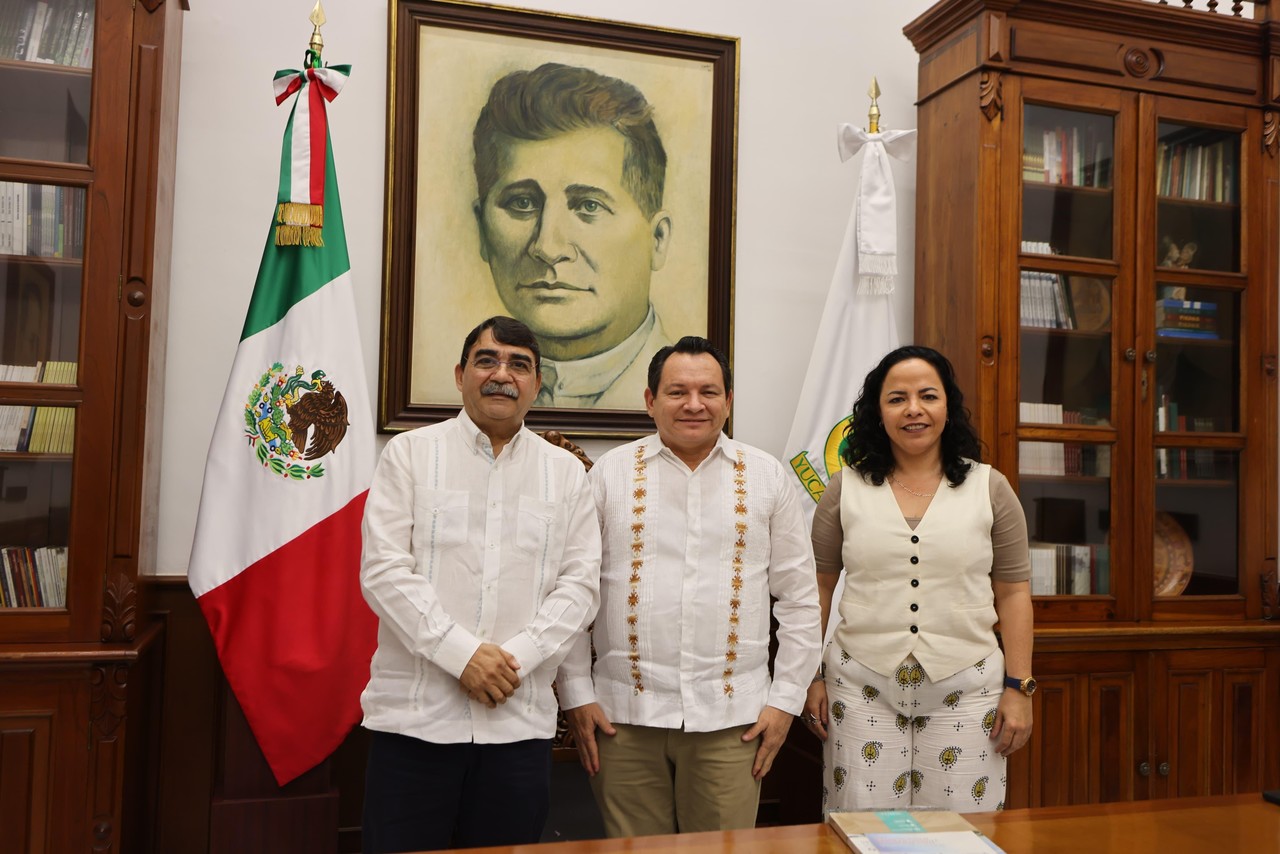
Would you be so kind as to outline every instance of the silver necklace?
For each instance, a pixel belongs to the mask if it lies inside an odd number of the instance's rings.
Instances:
[[[910,488],[896,478],[894,475],[890,474],[890,480],[904,491],[914,496],[922,498],[932,498],[937,492],[920,492]]]

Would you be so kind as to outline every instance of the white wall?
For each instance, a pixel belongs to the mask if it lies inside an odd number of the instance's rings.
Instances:
[[[526,0],[528,8],[740,37],[735,335],[735,437],[781,455],[853,198],[858,161],[841,164],[835,146],[836,125],[845,121],[865,126],[871,76],[879,76],[883,128],[915,127],[916,55],[901,28],[931,5],[929,0],[895,0],[886,4],[845,0],[646,0]],[[289,107],[275,107],[270,83],[277,68],[299,67],[311,29],[307,20],[315,0],[197,2],[185,18],[164,421],[157,572],[185,574],[195,523],[204,459],[275,202],[282,131]],[[352,79],[329,111],[353,272],[360,294],[357,310],[371,392],[376,396],[382,257],[388,19],[386,0],[326,0],[325,61],[353,65]],[[910,341],[914,167],[894,163],[899,194],[902,276],[896,296],[900,338]],[[586,443],[595,457],[608,443]]]

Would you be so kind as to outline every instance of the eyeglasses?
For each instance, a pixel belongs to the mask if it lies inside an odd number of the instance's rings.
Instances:
[[[471,360],[471,364],[478,370],[485,372],[495,371],[501,366],[506,366],[508,372],[515,377],[526,378],[532,376],[535,370],[534,363],[523,357],[518,357],[506,360],[502,360],[486,355],[481,355]]]

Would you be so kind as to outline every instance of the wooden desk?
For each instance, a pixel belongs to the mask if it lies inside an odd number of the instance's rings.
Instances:
[[[1027,809],[965,815],[968,820],[1010,854],[1080,854],[1148,854],[1204,854],[1280,854],[1280,806],[1270,804],[1255,794]],[[465,849],[471,854],[596,854],[600,852],[647,852],[651,854],[775,854],[846,854],[850,850],[825,825],[813,824],[738,831],[554,843],[545,845]]]

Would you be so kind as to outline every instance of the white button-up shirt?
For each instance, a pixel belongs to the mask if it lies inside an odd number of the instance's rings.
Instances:
[[[488,439],[463,412],[455,419],[394,436],[382,452],[368,495],[363,525],[364,547],[361,579],[366,600],[380,619],[378,647],[372,660],[370,680],[361,698],[366,728],[409,735],[433,742],[505,743],[554,735],[556,706],[551,683],[570,639],[593,619],[598,605],[600,539],[594,506],[582,463],[571,454],[522,428],[495,459]],[[518,660],[521,684],[513,696],[493,710],[466,697],[458,678],[481,642],[496,643]]]
[[[801,710],[820,659],[819,605],[811,544],[795,491],[779,461],[760,450],[721,436],[714,451],[693,471],[654,435],[607,452],[589,473],[603,532],[600,611],[591,636],[583,630],[561,667],[557,683],[563,708],[574,708],[596,700],[613,722],[706,732],[755,722],[766,704],[796,715]],[[778,640],[772,683],[768,672],[771,595]],[[590,660],[592,635],[597,658],[593,675]],[[739,510],[740,489],[747,494]]]

